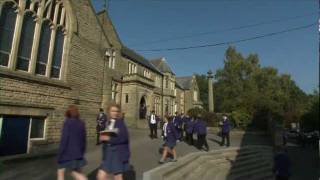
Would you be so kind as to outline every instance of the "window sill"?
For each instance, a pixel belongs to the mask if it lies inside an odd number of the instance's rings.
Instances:
[[[42,84],[44,85],[55,86],[67,89],[71,89],[71,87],[65,82],[61,80],[54,79],[48,78],[44,76],[38,75],[34,75],[27,72],[21,71],[13,71],[8,69],[8,68],[0,66],[0,77],[7,77],[20,80],[26,81],[34,83]]]
[[[33,146],[40,145],[44,145],[48,143],[48,140],[47,139],[39,138],[30,138],[30,142],[31,142]]]

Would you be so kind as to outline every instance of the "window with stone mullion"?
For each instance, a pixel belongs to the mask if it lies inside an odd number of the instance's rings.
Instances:
[[[50,44],[51,32],[50,23],[49,21],[45,21],[42,25],[40,34],[40,38],[38,51],[36,63],[36,68],[35,72],[36,74],[45,75],[47,66],[48,56]]]
[[[64,63],[62,62],[64,45],[66,30],[66,13],[63,5],[63,1],[49,0],[31,1],[33,0],[15,0],[16,4],[13,2],[5,2],[2,8],[0,16],[0,65],[9,67],[14,69],[47,76],[60,79],[61,73],[61,69]],[[16,10],[12,7],[18,7],[21,13],[17,14]],[[37,26],[39,22],[41,27]]]
[[[52,60],[51,73],[50,72],[52,78],[58,78],[60,77],[61,63],[63,52],[64,36],[63,32],[61,28],[58,28],[56,32],[55,40],[54,43],[54,47]]]
[[[15,10],[13,7],[13,3],[6,3],[3,7],[1,12],[0,19],[0,65],[3,66],[8,66],[9,62],[9,56],[11,51],[13,38],[17,14],[16,15]]]
[[[34,34],[35,24],[35,20],[32,13],[31,12],[27,12],[24,17],[23,22],[22,30],[21,32],[19,44],[17,60],[16,69],[19,70],[28,71],[30,62],[32,47]]]

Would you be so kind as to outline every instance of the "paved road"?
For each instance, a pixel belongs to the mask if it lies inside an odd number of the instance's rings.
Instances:
[[[152,140],[147,136],[149,131],[140,129],[130,129],[131,151],[131,162],[132,170],[126,174],[127,178],[126,179],[140,180],[144,171],[146,171],[158,166],[158,161],[160,157],[159,150],[162,144],[162,139],[156,139]],[[48,156],[50,157],[35,158],[31,160],[16,161],[0,166],[0,179],[3,180],[32,180],[48,180],[56,178],[55,171],[56,173],[56,167],[55,156]],[[95,169],[97,169],[101,160],[101,147],[95,146],[91,143],[90,144],[87,151],[86,156],[88,163],[84,171],[89,177],[89,179],[95,179]],[[251,144],[253,145],[260,144],[267,145],[265,144],[270,144],[269,138],[262,135],[243,135],[240,134],[231,136],[231,146],[239,146]],[[180,157],[192,152],[199,151],[194,147],[188,145],[181,141],[177,146],[177,152]],[[208,139],[208,143],[211,149],[216,149],[225,148],[218,145],[220,138],[210,133],[207,138]]]
[[[288,154],[290,158],[292,166],[292,176],[289,180],[319,180],[320,178],[320,164],[319,153],[319,149],[311,146],[306,146],[308,147],[303,148],[293,140],[291,139],[287,145]]]

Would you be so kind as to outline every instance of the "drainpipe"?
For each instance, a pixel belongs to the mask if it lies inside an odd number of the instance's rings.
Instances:
[[[162,75],[161,89],[162,91],[161,100],[162,98],[161,108],[162,120],[164,117],[164,113],[163,109],[164,103],[164,97],[163,99],[164,95],[164,81],[163,83],[164,79],[164,76]]]
[[[122,106],[122,96],[123,82],[123,75],[121,75],[120,82],[121,83],[120,86],[120,104],[119,102],[121,108]]]

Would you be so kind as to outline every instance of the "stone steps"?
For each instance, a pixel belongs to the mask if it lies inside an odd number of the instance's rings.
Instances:
[[[271,171],[273,158],[272,147],[266,146],[247,146],[240,148],[231,148],[209,151],[211,152],[201,152],[193,153],[179,159],[179,161],[175,163],[168,163],[166,164],[144,173],[144,180],[269,180],[274,179]]]
[[[266,159],[258,155],[254,154],[254,155],[247,156],[240,158],[236,157],[236,158],[235,162],[229,162],[231,161],[225,159],[219,162],[218,162],[214,160],[209,160],[206,162],[201,166],[200,166],[192,172],[192,176],[191,174],[188,179],[193,179],[197,178],[202,179],[211,179],[211,175],[207,175],[208,172],[214,172],[216,173],[220,171],[227,171],[229,175],[235,174],[239,174],[239,173],[248,171],[251,168],[256,166],[263,167],[268,164],[262,159]]]
[[[210,161],[214,161],[217,163],[225,162],[226,163],[227,161],[225,156],[228,156],[229,159],[234,159],[236,158],[238,154],[234,152],[230,152],[223,154],[224,153],[214,154],[214,155],[209,153],[204,155],[200,156],[192,161],[190,162],[182,168],[179,174],[177,174],[175,173],[172,177],[170,172],[165,176],[165,178],[170,179],[183,179],[189,176],[189,173],[193,173],[195,170],[196,169],[200,167],[203,167],[204,163],[206,163]],[[246,158],[246,156],[251,155],[252,157],[252,154],[240,154],[242,155],[238,157],[241,158]],[[174,172],[178,169],[172,169],[173,173]]]

